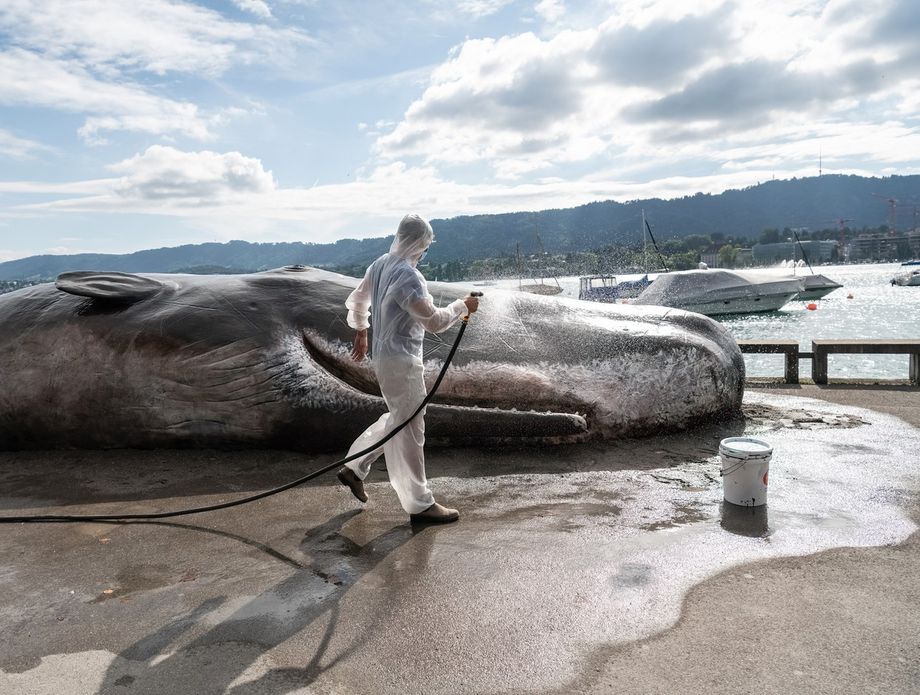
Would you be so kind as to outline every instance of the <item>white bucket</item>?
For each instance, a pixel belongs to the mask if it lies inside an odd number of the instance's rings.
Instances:
[[[719,448],[724,497],[725,501],[736,505],[752,507],[766,504],[769,468],[769,464],[772,454],[772,447],[764,441],[746,437],[732,437],[721,440]]]

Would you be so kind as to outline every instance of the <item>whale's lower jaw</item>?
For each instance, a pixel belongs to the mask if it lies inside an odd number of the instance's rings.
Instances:
[[[213,421],[188,421],[177,427],[155,430],[139,426],[117,432],[94,429],[65,430],[50,428],[39,422],[30,427],[26,422],[12,430],[4,428],[0,433],[0,450],[71,449],[170,449],[192,448],[235,449],[282,449],[309,452],[345,450],[358,435],[385,411],[381,404],[380,408],[334,417],[318,418],[316,412],[305,418],[293,411],[262,433],[235,429],[232,423]],[[534,413],[458,407],[430,406],[426,415],[426,433],[432,445],[481,444],[497,444],[511,442],[575,442],[588,435],[585,420],[578,415],[559,413]]]
[[[711,320],[690,314],[679,317],[701,331],[680,342],[662,345],[652,354],[634,352],[614,355],[584,363],[548,362],[521,364],[481,360],[450,365],[433,403],[449,406],[479,406],[481,411],[474,427],[465,424],[472,416],[459,409],[439,423],[429,420],[428,439],[448,442],[521,440],[536,437],[548,441],[568,441],[572,438],[612,439],[643,436],[687,429],[697,424],[739,418],[744,382],[744,362],[735,341],[718,330],[710,337],[701,329],[712,329]],[[371,367],[351,362],[347,349],[307,330],[301,336],[310,360],[344,390],[367,394],[379,393]],[[442,365],[433,361],[426,364],[426,382],[432,386]],[[528,421],[528,411],[553,415],[552,419]],[[565,424],[568,418],[577,417],[578,431],[573,431]]]

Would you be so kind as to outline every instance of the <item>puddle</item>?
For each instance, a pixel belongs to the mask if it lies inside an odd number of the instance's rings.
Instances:
[[[152,565],[148,566],[130,566],[117,573],[115,577],[90,603],[101,603],[108,600],[126,597],[132,594],[158,589],[171,584],[171,576],[174,572],[165,565]],[[178,581],[189,581],[184,578]]]
[[[755,393],[746,395],[746,409],[772,413],[813,427],[777,427],[776,421],[749,419],[744,435],[763,437],[773,446],[767,507],[743,508],[723,503],[718,456],[652,470],[622,470],[470,479],[438,478],[434,489],[459,502],[473,498],[465,524],[451,532],[452,543],[464,543],[465,536],[475,537],[481,547],[528,548],[535,569],[543,562],[567,562],[576,568],[589,593],[583,615],[572,614],[573,630],[582,622],[587,633],[602,632],[612,643],[640,639],[668,627],[678,619],[683,598],[694,585],[730,567],[757,560],[811,554],[838,547],[875,546],[903,542],[917,527],[907,514],[905,502],[920,485],[920,475],[904,464],[920,449],[920,431],[890,416],[808,399]],[[502,493],[514,489],[514,498]],[[493,561],[483,553],[482,563]],[[560,513],[569,519],[562,526]]]

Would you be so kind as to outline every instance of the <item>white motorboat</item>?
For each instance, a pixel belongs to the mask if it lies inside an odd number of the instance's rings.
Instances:
[[[822,298],[837,289],[843,286],[823,275],[815,274],[813,268],[809,262],[803,246],[797,234],[793,231],[794,237],[802,254],[802,259],[789,261],[794,273],[796,268],[807,266],[810,272],[810,276],[804,276],[804,287],[803,291],[799,293],[796,299],[803,300],[813,300]],[[784,262],[784,267],[787,267]]]
[[[803,283],[803,290],[797,294],[794,299],[810,301],[822,298],[843,286],[824,275],[813,273],[809,275],[791,275],[779,273],[765,273],[758,275],[758,282],[767,281],[775,281],[798,280]]]
[[[779,278],[734,271],[714,269],[673,272],[661,275],[631,303],[638,304],[667,306],[709,315],[776,311],[802,292],[804,288],[804,277]]]
[[[821,274],[813,274],[800,277],[804,282],[804,287],[803,291],[799,293],[796,299],[803,300],[812,300],[822,298],[837,289],[843,286]]]
[[[891,282],[892,285],[909,286],[920,286],[920,269],[916,269],[900,274],[894,277]]]

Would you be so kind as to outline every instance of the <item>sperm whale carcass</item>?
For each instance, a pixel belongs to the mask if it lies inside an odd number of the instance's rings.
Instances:
[[[249,446],[319,451],[344,447],[385,409],[371,365],[351,362],[348,351],[353,334],[344,321],[344,301],[359,280],[317,269],[292,266],[260,273],[226,276],[69,272],[50,283],[0,296],[0,448],[234,447]],[[448,442],[527,440],[567,441],[640,435],[685,428],[702,420],[739,414],[745,367],[735,340],[718,324],[703,316],[666,308],[598,304],[512,292],[490,291],[481,303],[426,418],[429,440]],[[426,373],[433,381],[456,335],[457,328],[425,340]],[[465,295],[469,287],[431,282],[430,291],[441,304]]]

